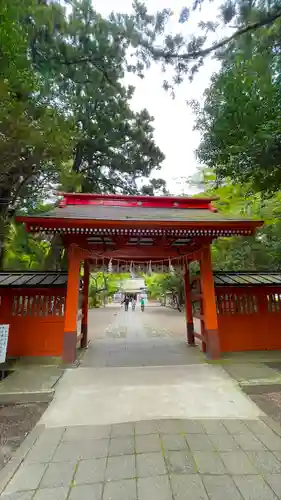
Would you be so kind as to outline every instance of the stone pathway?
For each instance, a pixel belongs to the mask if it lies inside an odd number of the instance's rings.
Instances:
[[[118,306],[110,308],[110,324],[101,331],[95,317],[95,311],[90,312],[90,345],[82,360],[79,368],[75,370],[67,370],[57,386],[55,398],[44,415],[42,421],[47,427],[78,425],[95,425],[110,424],[149,419],[174,418],[257,418],[264,413],[242,392],[235,381],[219,365],[208,365],[198,347],[191,347],[186,346],[184,318],[176,310],[164,309],[159,306],[146,308],[145,312],[135,311],[126,312]],[[105,312],[99,311],[97,317],[100,318]],[[118,332],[125,332],[121,339]]]
[[[27,454],[23,463],[9,482],[1,499],[8,500],[187,500],[273,500],[281,497],[281,437],[261,420],[188,420],[154,420],[105,426],[73,427],[45,429],[35,442]]]
[[[183,316],[174,311],[148,307],[145,312],[126,313],[118,308],[111,307],[108,311],[109,324],[106,325],[106,311],[91,312],[90,345],[78,369],[68,369],[57,384],[55,397],[38,425],[28,437],[7,466],[6,475],[0,474],[0,498],[4,500],[223,500],[266,500],[281,499],[281,428],[266,418],[259,408],[241,391],[238,384],[221,366],[206,364],[198,348],[187,348],[185,341]]]
[[[176,311],[156,305],[146,307],[143,314],[138,308],[134,313],[131,309],[127,312],[118,305],[113,305],[109,308],[109,315],[106,326],[104,322],[105,311],[101,309],[97,312],[93,310],[89,312],[89,333],[90,347],[81,361],[81,367],[116,367],[184,365],[202,363],[205,355],[197,348],[189,348],[186,344],[186,327],[184,321],[184,315]],[[96,322],[102,318],[101,326]]]

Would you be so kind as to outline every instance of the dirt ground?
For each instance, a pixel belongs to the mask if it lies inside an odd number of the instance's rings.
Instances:
[[[48,405],[47,403],[34,403],[30,404],[0,406],[0,471],[10,458],[12,454],[19,446],[38,421]]]

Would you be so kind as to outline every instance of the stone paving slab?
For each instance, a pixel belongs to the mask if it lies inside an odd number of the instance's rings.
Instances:
[[[56,488],[47,488],[38,490],[35,494],[34,499],[35,500],[66,500],[68,493],[68,488],[60,487]]]
[[[276,496],[269,486],[268,486],[263,478],[258,476],[237,476],[233,477],[234,481],[240,492],[244,500],[276,500]]]
[[[126,479],[128,480],[123,480],[119,481],[109,482],[105,484],[103,494],[103,500],[137,500],[137,485],[135,480],[131,479]]]
[[[157,477],[140,478],[137,482],[138,500],[145,500],[149,499],[160,500],[173,500],[171,485],[167,476],[155,476]]]
[[[230,375],[241,383],[248,384],[259,384],[264,383],[268,381],[272,383],[281,382],[281,373],[274,369],[259,361],[258,363],[254,363],[224,364],[224,368]]]
[[[274,451],[273,439],[265,440],[274,436],[278,443],[279,435],[274,432],[275,424],[271,427],[261,420],[201,420],[164,419],[151,421],[119,424],[108,426],[95,426],[46,429],[39,434],[35,443],[31,443],[30,451],[25,455],[0,496],[1,500],[163,500],[250,500],[274,500],[281,499],[281,451]],[[45,445],[47,452],[43,453]]]
[[[205,475],[203,478],[203,483],[205,487],[208,496],[210,500],[226,500],[226,498],[233,500],[241,500],[242,498],[234,482],[232,477],[225,475]]]

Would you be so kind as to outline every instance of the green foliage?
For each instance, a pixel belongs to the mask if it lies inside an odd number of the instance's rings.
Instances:
[[[120,284],[129,277],[129,273],[115,273],[111,274],[102,272],[97,272],[95,273],[91,273],[90,277],[89,296],[89,303],[90,307],[99,307],[102,302],[105,302],[106,297],[110,297],[120,289]]]
[[[147,178],[155,168],[159,169],[164,158],[163,154],[154,142],[152,125],[153,119],[146,109],[136,112],[131,111],[130,102],[134,91],[133,87],[126,88],[121,82],[127,67],[127,51],[129,47],[128,38],[121,34],[117,22],[113,19],[105,19],[93,9],[92,0],[79,0],[71,2],[70,16],[66,15],[64,8],[57,1],[48,6],[41,7],[40,14],[36,17],[31,39],[32,59],[33,65],[44,78],[45,94],[50,104],[59,97],[58,107],[74,119],[76,130],[73,157],[67,165],[67,175],[63,166],[61,184],[67,178],[66,188],[77,191],[88,192],[121,192],[134,193],[138,192],[137,180],[143,177]]]
[[[120,31],[121,16],[105,19],[94,10],[90,0],[73,0],[67,11],[60,1],[44,2],[33,0],[0,0],[1,35],[0,104],[0,148],[1,162],[0,185],[0,253],[3,262],[3,243],[6,233],[11,238],[14,233],[9,231],[10,218],[15,209],[35,210],[42,199],[50,199],[50,193],[58,187],[66,191],[89,192],[116,192],[135,193],[141,190],[138,181],[149,178],[154,169],[159,169],[164,158],[153,137],[153,119],[146,109],[136,112],[131,111],[130,104],[134,89],[123,85],[122,80],[128,67],[127,58],[131,39],[128,35],[129,23],[125,24],[127,33]],[[142,191],[152,193],[165,191],[165,182],[160,179],[148,180]],[[142,63],[131,66],[130,70],[140,73]],[[30,245],[25,241],[27,254]],[[19,240],[15,237],[16,247]]]
[[[213,245],[213,258],[214,268],[218,270],[253,270],[276,271],[281,269],[280,263],[281,247],[281,227],[280,218],[276,218],[270,222],[265,220],[265,224],[263,228],[258,231],[256,237],[241,237],[223,238],[216,241]],[[281,201],[275,202],[279,204]]]
[[[202,137],[198,152],[199,160],[207,166],[202,175],[208,174],[208,181],[205,185],[205,193],[219,195],[218,208],[224,212],[265,220],[265,226],[258,231],[256,238],[242,238],[220,239],[213,246],[213,257],[215,268],[225,270],[254,269],[275,270],[280,269],[281,234],[280,215],[280,182],[281,178],[280,145],[281,130],[280,125],[280,71],[281,67],[280,48],[280,33],[281,23],[279,21],[256,32],[246,34],[231,43],[228,49],[219,54],[222,64],[221,70],[212,79],[210,87],[206,90],[204,104],[202,108],[196,103],[192,103],[197,116],[196,129],[201,132]],[[263,14],[263,6],[257,3],[253,10],[243,11],[239,15],[253,19],[260,18]]]
[[[39,76],[35,74],[30,60],[28,56],[28,30],[27,21],[36,10],[36,2],[29,0],[10,2],[2,0],[1,5],[1,61],[0,84],[0,126],[1,140],[0,144],[1,164],[0,193],[1,199],[7,200],[10,204],[16,202],[20,191],[27,183],[31,184],[35,177],[43,177],[47,171],[49,176],[62,160],[66,152],[70,153],[70,142],[71,120],[60,114],[56,108],[47,106],[41,101],[42,87]]]
[[[275,25],[264,29],[250,36],[245,34],[238,42],[231,44],[231,50],[221,53],[222,68],[213,78],[210,86],[205,93],[205,101],[202,109],[197,105],[195,109],[197,116],[196,129],[202,133],[202,139],[198,151],[198,156],[202,163],[215,171],[218,183],[229,177],[233,183],[249,185],[249,193],[261,192],[267,195],[279,191],[281,178],[280,146],[281,130],[280,86],[281,65],[280,38],[281,21],[277,21]]]
[[[9,232],[6,239],[5,247],[4,266],[6,270],[42,270],[50,248],[49,242],[41,239],[35,239],[33,235],[28,234],[23,226],[11,224],[9,228]]]
[[[31,196],[38,200],[43,191],[37,188],[45,184],[50,185],[54,180],[56,170],[65,157],[71,150],[72,119],[60,113],[56,107],[47,106],[43,101],[42,85],[39,76],[35,73],[28,55],[29,33],[30,20],[37,9],[37,3],[32,0],[16,0],[12,2],[2,0],[0,4],[1,32],[0,104],[0,147],[1,163],[0,186],[0,250],[3,250],[3,241],[6,233],[9,229],[8,221],[11,209],[24,204],[25,200]],[[3,251],[0,257],[3,261]]]
[[[121,82],[127,67],[127,52],[130,42],[125,34],[120,33],[119,20],[105,19],[94,10],[90,0],[79,0],[72,2],[70,14],[58,1],[49,3],[29,0],[11,2],[2,0],[3,20],[1,27],[2,52],[0,82],[0,110],[1,126],[0,131],[3,135],[0,152],[4,161],[0,187],[9,191],[6,197],[10,204],[20,200],[20,207],[25,200],[27,191],[29,196],[41,195],[59,182],[68,189],[77,191],[102,192],[125,192],[132,193],[138,191],[137,180],[143,177],[148,178],[153,170],[160,168],[164,156],[153,140],[153,119],[145,109],[135,113],[130,108],[130,101],[134,91],[133,87],[126,88]],[[156,178],[149,185],[150,191],[165,189],[165,182]],[[137,72],[137,67],[130,68]]]
[[[169,291],[172,295],[174,300],[178,307],[184,303],[184,289],[183,274],[179,272],[177,272],[170,274],[165,274],[159,273],[146,277],[146,284],[149,294],[152,298],[157,299],[164,295],[164,298]]]
[[[253,219],[264,220],[265,224],[258,231],[255,237],[242,237],[220,238],[214,242],[212,248],[214,269],[221,270],[280,270],[281,242],[281,193],[277,193],[269,199],[265,199],[258,193],[248,196],[249,189],[248,185],[234,184],[229,180],[219,187],[216,186],[216,178],[214,173],[210,170],[202,169],[200,177],[200,185],[204,189],[202,194],[210,196],[218,196],[219,200],[214,203],[221,213]],[[198,174],[194,177],[198,180]]]
[[[146,283],[147,289],[151,298],[156,299],[157,299],[164,293],[163,282],[164,284],[165,275],[160,273],[156,273],[146,277]]]

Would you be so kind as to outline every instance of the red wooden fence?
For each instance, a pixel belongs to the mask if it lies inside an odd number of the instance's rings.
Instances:
[[[61,356],[63,348],[64,315],[65,297],[65,288],[56,288],[48,288],[4,289],[0,290],[0,324],[10,324],[7,357],[31,356]]]
[[[241,287],[221,286],[216,288],[216,294],[219,332],[220,338],[221,352],[256,350],[281,350],[281,286],[275,286]]]

